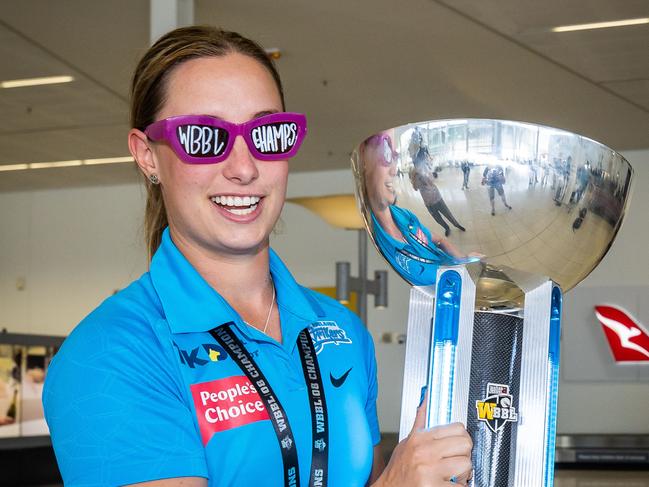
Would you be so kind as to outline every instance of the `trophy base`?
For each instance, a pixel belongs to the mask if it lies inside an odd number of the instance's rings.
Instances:
[[[427,427],[458,421],[464,423],[474,442],[473,456],[474,472],[472,485],[482,487],[551,486],[553,475],[561,295],[559,287],[547,278],[481,262],[463,266],[439,267],[436,286],[416,287],[412,288],[408,323],[400,431],[400,438],[404,438],[411,430],[423,385],[429,385]]]

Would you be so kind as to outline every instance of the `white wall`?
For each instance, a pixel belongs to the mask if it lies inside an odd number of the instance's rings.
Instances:
[[[78,321],[114,290],[122,287],[146,270],[146,258],[142,235],[143,193],[138,185],[117,186],[56,190],[0,193],[0,327],[12,332],[55,334],[67,334]],[[357,264],[357,237],[355,233],[329,227],[308,211],[295,205],[287,204],[272,243],[300,282],[309,286],[334,285],[335,261],[350,260],[354,274]],[[645,411],[649,401],[649,383],[577,383],[563,381],[560,394],[559,432],[649,432]],[[649,285],[649,265],[641,259],[649,235],[649,150],[626,153],[636,171],[635,189],[628,217],[613,248],[601,264],[580,286]],[[405,331],[409,287],[390,269],[389,282],[389,307],[384,310],[375,310],[370,299],[368,322],[376,343],[380,382],[379,415],[383,431],[397,431],[399,414],[404,346],[378,343],[378,338],[384,331]],[[291,174],[288,196],[350,193],[353,189],[350,171]],[[602,403],[606,411],[620,411],[619,415],[605,414],[594,424],[590,415],[582,414],[584,407]],[[369,272],[389,268],[374,250],[369,250]],[[25,290],[16,290],[16,281],[25,278]]]
[[[0,194],[0,328],[6,328],[11,332],[65,334],[102,300],[116,289],[122,287],[142,273],[146,266],[141,226],[143,197],[137,185],[6,193]],[[16,283],[20,278],[25,280],[25,290],[17,290]]]

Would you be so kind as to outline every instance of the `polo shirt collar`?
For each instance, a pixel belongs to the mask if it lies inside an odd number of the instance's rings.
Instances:
[[[163,233],[161,244],[153,257],[150,267],[150,273],[153,284],[162,304],[166,320],[169,324],[172,333],[204,332],[224,324],[233,322],[241,332],[253,339],[261,338],[261,332],[255,333],[242,323],[242,319],[226,300],[209,285],[173,243],[167,227]],[[290,313],[292,317],[282,316],[282,331],[285,343],[294,343],[301,329],[318,319],[318,314],[305,295],[305,291],[299,286],[282,261],[273,250],[269,249],[269,260],[270,270],[277,292],[277,304],[282,311]]]

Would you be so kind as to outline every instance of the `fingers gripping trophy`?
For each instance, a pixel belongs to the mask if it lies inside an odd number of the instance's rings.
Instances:
[[[621,225],[629,199],[633,168],[620,154],[591,139],[549,127],[503,120],[461,119],[419,122],[389,129],[366,138],[352,154],[357,198],[368,232],[380,253],[405,280],[412,285],[408,321],[400,431],[401,439],[411,432],[423,385],[428,387],[426,427],[457,422],[465,424],[473,440],[473,474],[470,485],[478,487],[553,486],[562,294],[577,284],[593,270],[609,249]]]

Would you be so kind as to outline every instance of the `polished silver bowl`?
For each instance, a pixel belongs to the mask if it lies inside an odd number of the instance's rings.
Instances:
[[[437,266],[481,262],[486,276],[493,274],[494,290],[483,290],[493,296],[504,296],[507,292],[498,276],[499,269],[510,268],[551,278],[566,291],[585,278],[601,260],[611,245],[620,227],[628,204],[633,171],[629,163],[619,153],[591,139],[554,128],[512,121],[481,119],[456,119],[419,122],[385,130],[364,140],[352,154],[357,199],[369,234],[380,253],[405,280],[414,285],[434,285]]]

